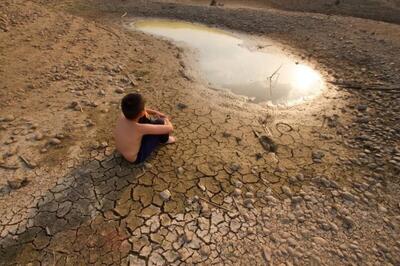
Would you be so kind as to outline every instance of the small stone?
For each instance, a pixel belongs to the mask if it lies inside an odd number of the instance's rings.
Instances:
[[[151,169],[152,168],[152,164],[150,163],[145,162],[144,165],[145,168],[147,169]]]
[[[194,203],[199,201],[199,198],[196,194],[194,197],[193,195],[192,202]]]
[[[361,111],[366,111],[368,107],[366,106],[368,105],[360,104],[356,106],[357,110],[363,112]]]
[[[345,216],[343,217],[342,218],[343,222],[343,226],[348,229],[352,229],[350,228],[354,227],[355,224],[353,220],[350,216]]]
[[[208,257],[208,256],[210,253],[210,247],[205,245],[206,246],[202,246],[199,251],[200,255],[204,257]]]
[[[341,197],[346,200],[349,201],[353,202],[354,200],[355,202],[355,196],[349,192],[345,191],[341,193]]]
[[[86,124],[87,127],[91,127],[95,126],[95,124],[91,119],[87,119],[85,120]]]
[[[23,178],[12,178],[7,180],[8,186],[12,189],[18,189],[24,186],[28,183],[28,181],[26,177],[21,177]]]
[[[359,124],[364,124],[369,123],[370,119],[367,117],[362,117],[357,119],[356,118],[356,122],[361,123]]]
[[[61,143],[61,142],[62,141],[57,138],[52,138],[49,140],[49,144],[53,145],[57,145]]]
[[[380,204],[378,204],[378,210],[381,212],[386,213],[388,211],[387,208]]]
[[[233,172],[237,172],[236,171],[240,170],[241,167],[240,164],[236,163],[232,163],[230,166],[230,168]]]
[[[204,193],[206,191],[206,187],[202,184],[199,183],[198,186]]]
[[[224,138],[228,138],[232,135],[231,134],[227,132],[223,132],[223,136]]]
[[[76,101],[72,101],[69,106],[69,108],[74,109],[75,109],[77,106],[79,111],[79,105],[78,107],[79,103]]]
[[[288,195],[286,196],[291,196],[292,194],[292,193],[291,189],[287,186],[282,186],[281,188],[284,194]]]
[[[324,238],[318,237],[313,237],[313,241],[317,244],[319,245],[323,245],[327,244],[327,242]]]
[[[13,115],[8,115],[4,117],[3,121],[6,122],[10,122],[16,119],[15,118]]]
[[[26,87],[27,89],[32,90],[36,87],[32,84],[27,84]]]
[[[254,194],[251,192],[246,192],[245,195],[246,198],[254,198]]]
[[[104,148],[108,147],[108,143],[104,141],[105,142],[103,142],[100,144],[102,148]]]
[[[314,151],[312,154],[312,158],[315,162],[316,159],[317,161],[322,160],[322,158],[326,155],[321,151]]]
[[[272,259],[272,253],[270,248],[265,246],[264,246],[262,251],[262,255],[264,259],[267,263],[270,263]]]
[[[34,139],[38,141],[42,140],[44,136],[43,135],[41,132],[36,132],[34,136]]]
[[[100,104],[96,103],[98,102],[92,101],[87,104],[92,107],[96,107]]]
[[[160,193],[160,197],[165,201],[169,200],[171,196],[171,194],[169,190],[167,189],[161,192]]]
[[[288,244],[293,247],[297,246],[297,242],[294,238],[290,237],[287,239]]]
[[[179,167],[177,170],[179,175],[180,173],[182,175],[184,172],[184,168],[183,167]]]
[[[184,232],[183,239],[184,242],[187,243],[191,242],[193,240],[194,234],[192,231],[188,231],[188,230]]]
[[[243,205],[244,203],[245,207],[250,209],[253,208],[254,200],[255,199],[247,198],[243,200]]]
[[[121,94],[125,93],[125,90],[123,88],[119,87],[118,86],[115,90],[116,93]]]
[[[201,201],[201,211],[204,216],[209,217],[211,214],[210,209],[207,203],[203,201]]]
[[[95,71],[95,67],[92,65],[86,65],[86,69],[89,71]]]
[[[240,196],[242,194],[242,190],[238,189],[240,188],[235,188],[233,192],[233,196],[236,197]]]
[[[381,250],[386,253],[390,251],[389,250],[385,244],[381,243],[377,243],[377,247]]]
[[[178,103],[177,106],[178,109],[182,110],[188,108],[188,106],[186,104],[182,103]]]
[[[293,198],[291,199],[293,204],[296,205],[302,202],[303,201],[302,197],[298,196],[293,196],[295,197],[291,197]]]
[[[62,133],[58,133],[54,136],[59,139],[64,139],[65,137],[66,136]]]
[[[235,183],[235,187],[238,188],[239,188],[243,187],[243,183],[241,181],[237,180],[233,183]]]
[[[335,223],[331,222],[330,223],[330,229],[335,232],[336,232],[340,229],[338,227]]]

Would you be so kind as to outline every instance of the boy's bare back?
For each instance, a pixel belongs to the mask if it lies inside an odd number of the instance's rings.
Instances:
[[[117,122],[114,134],[115,134],[116,147],[119,152],[123,155],[125,159],[131,162],[135,161],[141,144],[141,140],[143,136],[138,129],[138,123],[128,120],[124,117],[120,117]]]

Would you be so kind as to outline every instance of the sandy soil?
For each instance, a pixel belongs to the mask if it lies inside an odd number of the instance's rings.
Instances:
[[[281,11],[267,8],[228,8],[143,1],[7,1],[0,2],[0,207],[0,264],[58,264],[62,265],[91,264],[213,264],[280,265],[341,264],[399,265],[400,203],[398,177],[400,169],[399,84],[400,59],[397,55],[400,48],[400,27],[393,24],[353,18]],[[183,50],[168,42],[125,28],[125,24],[138,17],[164,17],[192,21],[271,38],[280,42],[299,57],[317,64],[328,80],[342,85],[329,87],[317,100],[291,108],[274,108],[250,103],[245,99],[226,92],[210,90],[191,78]],[[112,126],[119,113],[118,103],[124,92],[141,91],[152,106],[170,114],[176,127],[177,144],[163,148],[145,165],[136,167],[125,162],[113,149]],[[254,134],[253,129],[263,134],[268,127],[278,148],[277,154],[264,151]]]

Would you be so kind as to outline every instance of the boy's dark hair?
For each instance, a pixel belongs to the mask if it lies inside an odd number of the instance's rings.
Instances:
[[[144,110],[145,106],[145,101],[141,94],[135,93],[131,93],[124,96],[121,102],[121,108],[124,115],[127,119],[132,120],[138,117],[139,114]]]

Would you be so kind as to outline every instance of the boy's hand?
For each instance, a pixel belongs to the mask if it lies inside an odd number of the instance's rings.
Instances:
[[[149,109],[146,109],[146,111],[150,114],[158,116],[160,118],[167,118],[167,115],[164,114],[158,111],[153,110]]]

